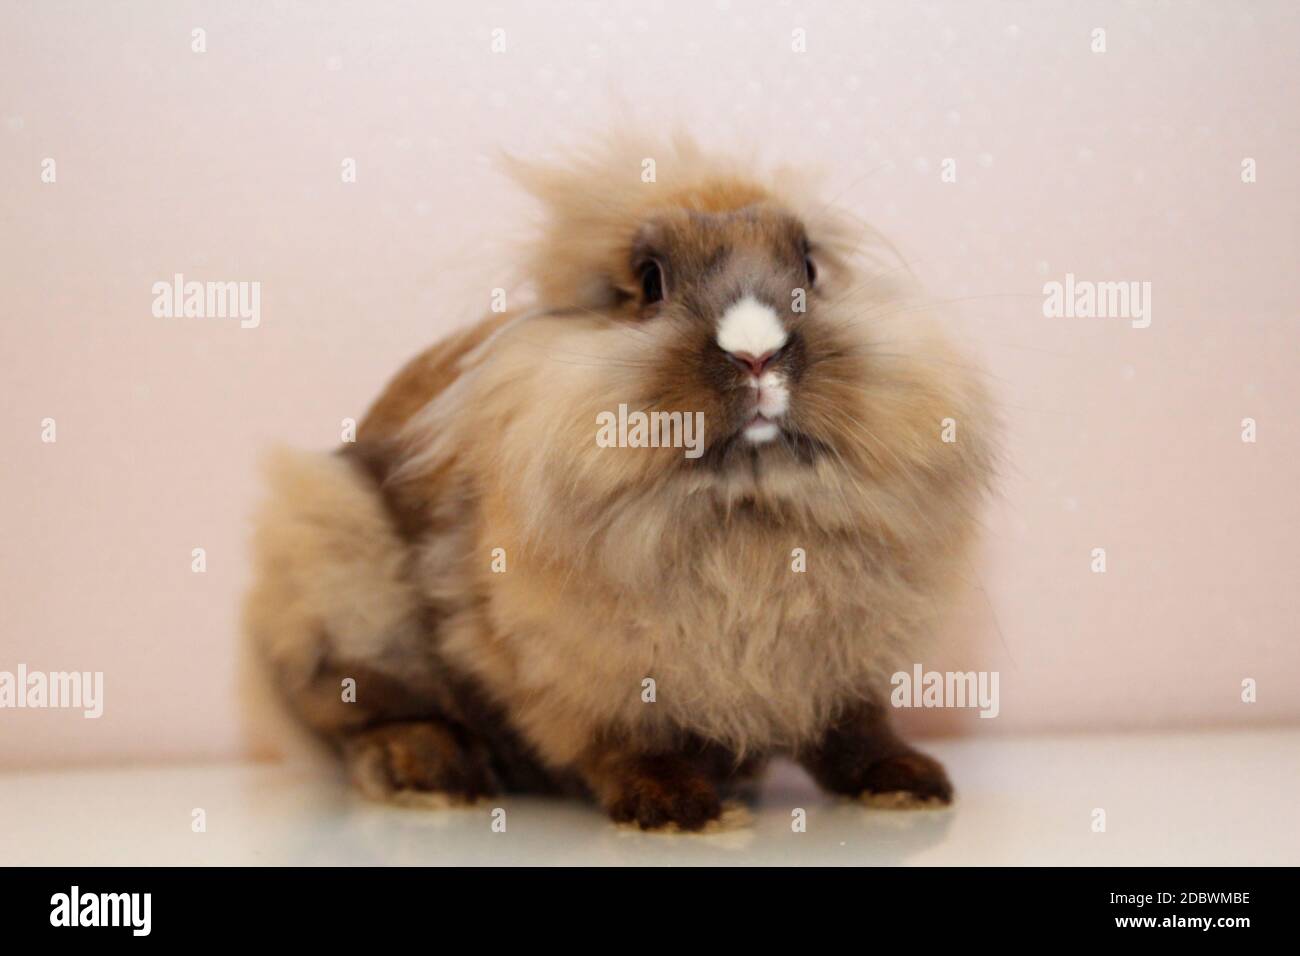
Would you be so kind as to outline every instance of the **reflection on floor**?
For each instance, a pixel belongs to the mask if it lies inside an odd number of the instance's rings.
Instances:
[[[942,811],[883,811],[822,796],[793,765],[777,765],[741,828],[701,836],[649,834],[610,825],[595,809],[575,802],[509,797],[464,809],[416,810],[365,803],[335,781],[304,769],[243,765],[20,773],[0,776],[0,865],[552,864],[641,865],[956,864],[1300,864],[1300,730],[1153,736],[1084,736],[931,742],[928,749],[946,763],[959,792],[957,805]],[[505,832],[493,831],[496,809],[504,810]],[[806,830],[792,828],[798,809],[805,811]],[[195,811],[201,810],[206,829],[194,832]],[[1105,832],[1094,830],[1102,810]]]

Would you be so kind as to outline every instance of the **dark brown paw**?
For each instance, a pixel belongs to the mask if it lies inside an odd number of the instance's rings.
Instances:
[[[941,764],[926,755],[916,752],[910,752],[883,758],[869,765],[861,774],[859,798],[871,805],[894,808],[936,807],[950,805],[953,797],[953,789]]]
[[[606,807],[611,818],[620,823],[636,823],[644,831],[674,827],[695,832],[722,815],[722,806],[717,790],[711,781],[682,763],[665,759],[640,761],[634,764],[617,783],[613,797],[607,801]]]
[[[499,784],[484,751],[476,747],[463,745],[448,726],[429,722],[412,722],[385,725],[353,735],[344,743],[344,757],[351,779],[364,794],[373,798],[413,804],[462,803],[499,793]]]

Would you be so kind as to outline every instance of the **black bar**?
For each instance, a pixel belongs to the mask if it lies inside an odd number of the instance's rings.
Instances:
[[[1129,868],[877,868],[866,872],[845,868],[773,872],[769,869],[612,869],[593,873],[587,869],[292,868],[43,868],[5,871],[0,904],[6,943],[36,937],[46,943],[75,934],[79,942],[193,939],[208,943],[280,939],[333,944],[410,934],[436,950],[464,931],[522,932],[536,943],[573,937],[588,928],[625,925],[629,940],[650,936],[687,917],[731,940],[777,921],[796,933],[802,925],[821,934],[831,920],[840,930],[861,933],[863,951],[886,929],[919,933],[928,942],[947,938],[990,941],[1052,931],[1067,939],[1104,937],[1175,943],[1204,938],[1230,944],[1246,933],[1283,929],[1295,874],[1291,869]],[[74,885],[84,913],[119,913],[118,927],[51,925],[66,916]],[[100,894],[148,894],[148,934],[142,933],[144,895],[127,902],[117,895],[101,910]]]

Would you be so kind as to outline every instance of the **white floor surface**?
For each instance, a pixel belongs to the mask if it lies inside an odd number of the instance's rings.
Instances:
[[[706,835],[650,834],[609,824],[596,809],[577,802],[511,796],[452,811],[407,809],[367,803],[334,780],[306,770],[260,764],[12,773],[0,775],[0,865],[560,864],[882,865],[1067,864],[1103,865],[1300,864],[1300,729],[1156,736],[1083,736],[929,742],[927,749],[944,761],[960,794],[953,808],[937,811],[878,810],[820,795],[801,771],[786,763],[773,767],[746,826]],[[806,831],[792,830],[795,808],[806,811]],[[505,832],[493,832],[496,808],[505,810]],[[1096,809],[1105,811],[1105,832],[1093,832]],[[206,831],[193,831],[194,810],[203,810]]]

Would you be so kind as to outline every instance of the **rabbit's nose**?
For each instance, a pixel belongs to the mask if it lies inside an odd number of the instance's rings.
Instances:
[[[766,366],[779,357],[783,349],[772,349],[756,357],[745,351],[726,351],[725,355],[731,363],[750,372],[755,377],[760,376]]]
[[[788,334],[774,308],[750,295],[745,295],[725,309],[718,322],[716,342],[732,362],[757,375],[778,355],[788,340]]]

